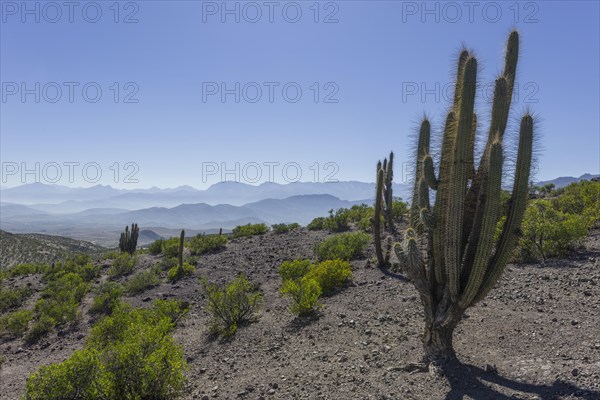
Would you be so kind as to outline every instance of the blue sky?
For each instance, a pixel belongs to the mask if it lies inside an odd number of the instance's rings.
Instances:
[[[2,186],[11,186],[34,181],[84,186],[100,183],[126,188],[189,185],[201,188],[224,178],[249,182],[323,181],[328,179],[373,181],[375,162],[393,149],[397,155],[396,181],[405,180],[401,164],[408,161],[412,132],[425,111],[437,128],[442,121],[454,74],[454,61],[462,43],[475,50],[480,64],[478,102],[481,135],[487,130],[488,113],[486,89],[501,70],[504,41],[512,27],[521,32],[521,55],[511,117],[513,124],[527,107],[539,116],[538,133],[541,141],[537,179],[600,172],[599,2],[595,1],[480,2],[326,1],[271,2],[139,1],[116,3],[112,1],[82,2],[70,9],[61,2],[3,1],[0,45]]]

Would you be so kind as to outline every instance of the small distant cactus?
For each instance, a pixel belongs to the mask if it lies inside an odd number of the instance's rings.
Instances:
[[[134,254],[136,250],[139,233],[139,227],[136,223],[132,224],[130,231],[128,226],[125,227],[125,231],[121,233],[119,243],[119,248],[121,252],[126,252],[130,254]]]
[[[477,61],[473,54],[465,50],[460,53],[454,100],[446,118],[437,173],[430,151],[430,123],[426,118],[421,122],[416,155],[416,168],[409,225],[402,242],[393,246],[398,259],[419,293],[425,309],[426,328],[423,339],[426,361],[448,360],[455,357],[452,341],[453,332],[467,308],[484,298],[500,277],[515,248],[528,196],[528,184],[531,165],[534,121],[531,115],[526,114],[521,118],[519,144],[512,194],[502,233],[497,240],[494,235],[501,212],[501,184],[503,173],[503,138],[507,124],[515,77],[520,36],[514,30],[507,40],[504,73],[496,80],[489,133],[486,146],[476,169],[474,163],[474,148],[477,119],[474,110],[477,70]],[[384,188],[385,163],[379,164],[375,223],[379,221],[377,214],[386,195]],[[379,265],[386,265],[390,259],[382,254],[380,232],[377,228],[374,235]],[[435,203],[430,205],[430,190],[435,191]]]
[[[178,265],[181,270],[183,267],[183,258],[184,248],[185,234],[185,230],[182,230],[180,236],[179,244],[178,257]]]
[[[376,254],[379,266],[385,266],[389,264],[392,248],[392,235],[396,233],[396,228],[393,219],[392,206],[393,208],[393,193],[392,189],[393,175],[393,161],[394,155],[391,151],[389,158],[377,164],[376,199],[374,209],[374,215],[372,221]],[[384,249],[382,236],[382,232],[388,234]],[[384,223],[383,230],[381,224],[382,220]]]

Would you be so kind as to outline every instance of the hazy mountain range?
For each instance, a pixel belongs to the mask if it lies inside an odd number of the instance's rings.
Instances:
[[[353,201],[374,198],[374,183],[351,181],[323,183],[298,182],[289,184],[265,183],[259,185],[252,185],[236,182],[225,182],[214,184],[204,191],[187,186],[168,189],[151,188],[147,189],[117,189],[104,185],[98,185],[87,188],[72,188],[64,186],[38,183],[27,184],[12,188],[4,188],[0,190],[1,202],[28,205],[37,210],[54,213],[75,212],[99,208],[113,208],[131,210],[153,207],[173,207],[183,204],[205,203],[211,205],[226,204],[240,206],[249,203],[267,199],[282,199],[299,195],[327,194],[343,200]],[[394,189],[396,194],[404,198],[409,192],[407,184],[397,184]]]
[[[99,185],[87,188],[76,188],[38,183],[0,189],[0,229],[17,233],[47,233],[87,240],[106,246],[115,246],[119,233],[125,225],[137,222],[145,233],[140,238],[141,245],[160,236],[171,236],[184,227],[190,235],[199,232],[212,232],[221,228],[227,230],[241,224],[263,222],[267,224],[297,222],[304,225],[317,216],[325,216],[330,209],[336,209],[362,203],[372,204],[375,190],[374,183],[351,181],[342,181],[334,183],[308,183],[302,182],[286,184],[266,183],[257,186],[234,182],[217,183],[202,191],[188,186],[167,189],[154,188],[146,189],[116,189],[110,186]],[[583,179],[590,179],[597,175],[585,174],[578,178],[562,177],[538,184],[554,183],[558,188]],[[405,199],[410,199],[410,184],[394,184],[394,194]]]
[[[263,222],[269,224],[288,222],[296,222],[305,225],[315,217],[327,215],[327,211],[362,203],[372,203],[374,194],[374,183],[344,182],[320,184],[300,183],[285,185],[271,183],[255,186],[232,182],[215,184],[206,190],[198,190],[187,186],[170,189],[123,190],[101,185],[88,188],[71,188],[57,185],[29,184],[0,191],[0,228],[6,231],[18,233],[36,232],[54,234],[92,241],[105,246],[115,245],[119,233],[125,225],[135,222],[149,234],[140,238],[141,245],[152,239],[152,235],[171,236],[184,227],[190,235],[196,232],[211,232],[221,228],[228,230],[240,224]],[[407,185],[398,185],[395,193],[407,193]]]

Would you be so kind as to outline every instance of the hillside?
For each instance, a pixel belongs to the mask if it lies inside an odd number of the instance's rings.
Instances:
[[[76,253],[92,254],[107,250],[103,247],[89,242],[58,236],[39,234],[14,234],[0,230],[0,269],[10,267],[22,263],[38,263],[36,262],[50,263],[61,260]]]
[[[177,299],[190,303],[190,310],[174,331],[176,340],[183,345],[189,368],[184,399],[415,399],[419,400],[466,399],[488,400],[529,399],[600,399],[600,342],[597,329],[600,324],[600,231],[594,230],[587,243],[588,250],[569,259],[553,260],[545,264],[509,265],[502,280],[486,300],[470,310],[457,329],[455,344],[461,363],[458,369],[444,379],[425,374],[403,372],[399,366],[418,361],[421,355],[422,309],[415,290],[410,283],[386,277],[369,263],[374,251],[369,247],[366,257],[352,262],[353,282],[324,300],[325,308],[317,319],[296,319],[287,309],[289,303],[280,297],[278,267],[283,260],[303,257],[312,258],[314,244],[328,236],[325,232],[303,231],[231,240],[224,251],[199,257],[194,274],[175,284],[165,283],[165,271],[160,284],[138,295],[123,298],[135,307],[147,307],[154,299]],[[92,292],[83,300],[82,317],[74,327],[54,333],[29,347],[19,339],[0,344],[0,352],[8,358],[0,373],[0,393],[8,400],[17,399],[24,394],[25,379],[41,366],[61,361],[83,346],[93,320],[89,314]],[[265,304],[257,321],[241,328],[230,341],[215,340],[208,332],[209,316],[206,310],[207,301],[197,280],[203,275],[215,282],[230,280],[242,271],[264,292]],[[29,285],[40,289],[39,276],[8,278],[7,287]],[[162,257],[144,254],[137,265],[136,271],[145,270],[161,262]],[[26,302],[30,308],[38,297],[38,293]]]

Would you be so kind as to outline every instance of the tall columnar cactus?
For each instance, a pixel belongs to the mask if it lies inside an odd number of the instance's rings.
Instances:
[[[397,231],[393,219],[393,193],[392,189],[393,175],[393,161],[394,155],[391,151],[389,159],[384,159],[383,163],[379,162],[377,166],[376,199],[374,209],[374,215],[372,221],[376,254],[379,267],[389,264],[392,248],[392,235]],[[382,233],[386,233],[387,237],[385,245],[385,250],[382,241]],[[382,219],[384,222],[384,230],[381,225]]]
[[[185,230],[182,230],[180,236],[179,244],[178,257],[178,265],[180,270],[182,270],[183,266],[183,260],[184,246],[185,234]]]
[[[128,226],[125,227],[125,231],[121,233],[119,243],[119,248],[121,252],[127,252],[130,254],[134,254],[136,250],[139,233],[139,229],[138,225],[134,223],[131,227],[131,232]]]
[[[516,245],[526,204],[531,163],[534,121],[529,113],[523,116],[520,123],[519,144],[510,205],[500,238],[495,240],[494,234],[501,212],[501,184],[503,173],[503,140],[509,114],[518,57],[519,35],[514,31],[509,35],[506,51],[504,71],[496,80],[492,107],[491,124],[481,158],[476,169],[473,161],[477,119],[474,110],[477,75],[477,61],[473,54],[463,50],[459,58],[454,100],[446,118],[441,146],[441,156],[436,166],[430,152],[430,123],[426,118],[422,121],[416,153],[416,165],[410,223],[402,243],[396,244],[394,248],[399,260],[420,294],[425,310],[426,327],[423,339],[426,361],[446,360],[455,356],[452,344],[452,335],[465,310],[484,298],[499,279]],[[430,192],[435,192],[435,203],[430,204]],[[378,183],[383,175],[378,172]]]

